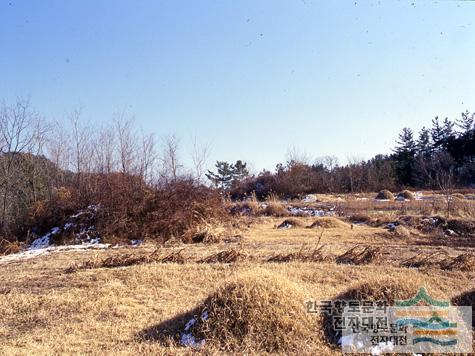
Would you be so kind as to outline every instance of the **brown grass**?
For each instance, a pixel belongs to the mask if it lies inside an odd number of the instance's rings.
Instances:
[[[20,243],[16,241],[12,242],[5,239],[0,239],[0,256],[2,255],[6,255],[10,254],[17,253],[21,250],[21,245]]]
[[[202,311],[197,315],[202,315],[205,310],[209,316],[207,320],[198,322],[192,330],[193,334],[199,339],[205,339],[207,343],[216,344],[222,351],[229,352],[245,349],[268,352],[296,352],[302,344],[313,338],[315,333],[315,327],[305,310],[302,302],[305,298],[305,293],[302,288],[282,276],[263,271],[252,273],[246,273],[239,275],[236,279],[221,286],[204,301],[197,309]]]
[[[334,217],[319,217],[308,227],[311,228],[323,228],[327,229],[338,228],[343,229],[351,227],[346,223]]]
[[[382,256],[382,251],[380,247],[365,246],[357,245],[347,251],[336,258],[336,262],[342,264],[363,265],[376,262],[380,260]]]

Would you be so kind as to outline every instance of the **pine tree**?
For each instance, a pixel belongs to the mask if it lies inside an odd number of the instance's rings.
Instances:
[[[460,119],[456,121],[456,125],[462,130],[462,134],[466,133],[472,130],[475,130],[475,113],[470,114],[469,110],[465,111],[467,112],[461,113],[461,117]]]
[[[435,151],[439,150],[439,149],[442,144],[442,143],[444,136],[444,128],[440,125],[438,116],[437,118],[436,116],[432,121],[431,138],[432,138],[433,146],[433,150]]]
[[[234,169],[233,165],[223,161],[217,161],[215,165],[217,172],[208,171],[206,177],[213,183],[215,187],[225,191],[229,190],[231,186],[233,179],[233,173]]]
[[[247,168],[247,163],[240,160],[238,160],[233,166],[233,180],[236,181],[240,181],[247,177],[249,174],[249,172]]]
[[[413,182],[414,165],[415,161],[416,147],[416,143],[415,143],[412,130],[408,128],[404,128],[400,134],[397,142],[397,146],[394,151],[395,153],[396,173],[400,184],[405,185],[411,185]]]
[[[420,130],[417,145],[417,155],[423,158],[424,159],[430,159],[432,152],[432,144],[431,139],[430,130],[425,127],[424,127]]]

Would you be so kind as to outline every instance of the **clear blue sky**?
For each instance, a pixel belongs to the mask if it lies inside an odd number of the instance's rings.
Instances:
[[[400,129],[406,125],[417,130],[436,115],[454,117],[466,109],[475,110],[475,1],[396,1],[228,0],[203,1],[43,0],[32,1],[0,0],[0,98],[11,102],[17,96],[29,96],[34,106],[48,118],[60,119],[81,104],[86,120],[110,121],[114,111],[126,109],[134,115],[143,129],[158,134],[175,133],[183,139],[182,154],[187,155],[190,135],[212,142],[212,160],[248,160],[258,170],[264,167],[272,169],[277,162],[284,161],[288,148],[293,145],[312,156],[337,155],[343,162],[347,156],[370,157],[375,154],[389,152]]]

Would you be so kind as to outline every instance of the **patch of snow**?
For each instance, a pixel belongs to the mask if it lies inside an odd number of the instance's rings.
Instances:
[[[199,320],[195,317],[194,317],[188,321],[185,326],[183,331],[180,336],[180,343],[184,346],[195,348],[200,348],[204,346],[205,344],[205,339],[197,340],[190,330],[198,321]],[[201,320],[204,321],[208,320],[209,316],[207,311],[204,311],[201,316]]]
[[[130,243],[132,246],[138,246],[142,244],[143,242],[143,240],[131,240]]]
[[[306,203],[312,203],[317,202],[317,197],[313,194],[309,194],[305,196],[302,201]]]
[[[50,233],[53,235],[59,234],[61,231],[62,230],[58,227],[54,227],[52,228]]]
[[[394,231],[398,225],[397,223],[390,223],[386,226],[390,231]]]
[[[73,252],[84,251],[92,249],[108,249],[110,246],[110,244],[97,244],[85,243],[80,245],[73,245],[51,246],[42,248],[32,249],[31,248],[25,251],[0,257],[0,265],[6,263],[20,261],[29,259],[43,255],[47,255],[52,253],[63,252]]]
[[[49,246],[50,246],[50,240],[51,234],[49,233],[42,237],[35,239],[31,244],[28,249],[29,250],[34,250],[43,249]]]
[[[76,225],[73,223],[66,223],[64,226],[64,230],[68,230],[75,227]]]

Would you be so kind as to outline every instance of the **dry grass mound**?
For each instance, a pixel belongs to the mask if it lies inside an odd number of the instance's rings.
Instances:
[[[206,299],[203,305],[196,309],[201,315],[205,314],[208,318],[202,318],[188,330],[198,340],[204,340],[208,343],[217,345],[222,351],[229,352],[247,350],[284,353],[295,352],[315,334],[315,326],[304,309],[305,294],[300,287],[282,276],[263,271],[258,273],[244,273],[233,281],[224,285]]]
[[[377,195],[375,198],[377,200],[394,200],[395,198],[393,194],[388,190],[381,190]]]
[[[248,257],[244,253],[239,250],[235,249],[231,249],[229,250],[225,250],[208,256],[198,261],[198,263],[233,263],[245,260]]]
[[[380,261],[382,257],[382,249],[378,247],[357,245],[336,258],[336,262],[342,264],[363,265]]]
[[[439,290],[435,290],[431,288],[427,288],[416,279],[408,279],[403,276],[398,277],[393,276],[380,278],[378,277],[373,278],[367,282],[350,287],[348,290],[336,296],[333,301],[350,301],[354,300],[361,301],[372,301],[378,303],[380,302],[390,306],[395,304],[395,301],[408,299],[414,297],[421,287],[425,287],[431,296],[437,298],[444,299],[445,297]],[[336,345],[342,333],[335,331],[332,325],[332,318],[328,316],[324,316],[321,321],[325,337],[329,343]],[[336,309],[334,311],[333,316],[342,316]]]
[[[332,228],[350,228],[349,224],[346,223],[334,217],[319,217],[308,227],[311,228],[323,228],[327,229]]]
[[[459,306],[472,306],[472,328],[475,329],[475,289],[472,289],[454,297],[451,301],[452,305]]]
[[[299,220],[294,218],[287,218],[289,219],[285,219],[281,224],[276,227],[279,229],[298,228],[306,227],[305,226],[305,224]]]
[[[464,200],[465,198],[465,196],[463,194],[459,193],[455,193],[451,195],[451,197],[459,200]]]
[[[397,200],[415,200],[415,194],[408,190],[404,190],[400,192],[399,192],[396,197]]]

